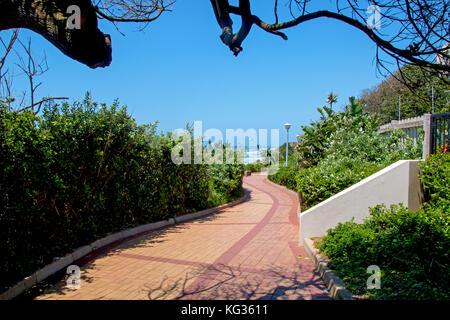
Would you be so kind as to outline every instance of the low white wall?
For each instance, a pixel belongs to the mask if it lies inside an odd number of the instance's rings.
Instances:
[[[388,207],[392,204],[397,204],[401,203],[413,211],[419,209],[422,201],[422,197],[419,178],[419,160],[401,160],[359,182],[304,212],[300,214],[300,244],[303,244],[303,239],[314,237],[321,237],[326,235],[328,229],[335,227],[338,223],[349,221],[353,218],[355,222],[360,223],[369,215],[369,208],[383,203]]]

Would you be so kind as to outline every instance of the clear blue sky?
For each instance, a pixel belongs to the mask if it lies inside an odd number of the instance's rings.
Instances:
[[[377,75],[374,61],[375,45],[363,34],[350,26],[325,18],[308,22],[287,31],[288,42],[254,27],[243,45],[244,51],[236,58],[219,40],[220,31],[208,0],[194,1],[179,0],[174,7],[174,12],[166,14],[154,22],[143,32],[138,32],[135,25],[122,24],[121,29],[127,36],[120,35],[110,23],[100,22],[101,30],[112,35],[113,59],[110,67],[93,70],[65,56],[40,36],[26,30],[21,31],[22,39],[31,36],[35,53],[39,54],[45,51],[50,69],[41,80],[43,84],[38,93],[39,96],[67,96],[74,100],[82,99],[86,91],[90,91],[96,101],[110,103],[118,97],[140,124],[159,121],[159,130],[172,131],[196,120],[202,120],[204,129],[217,128],[225,132],[225,128],[283,129],[282,124],[288,122],[294,124],[289,135],[293,141],[301,126],[319,118],[317,107],[324,105],[328,92],[332,91],[340,95],[335,109],[341,109],[347,104],[349,95],[359,96],[362,90],[378,84],[382,79]],[[270,4],[260,2],[255,10],[270,22],[274,21]]]

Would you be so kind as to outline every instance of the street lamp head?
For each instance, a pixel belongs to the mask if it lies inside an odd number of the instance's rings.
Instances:
[[[290,129],[291,125],[290,123],[285,123],[284,125],[287,131]]]

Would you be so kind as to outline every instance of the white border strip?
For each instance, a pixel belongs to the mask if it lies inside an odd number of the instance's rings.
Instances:
[[[244,196],[232,202],[224,204],[219,206],[188,214],[153,223],[142,225],[116,233],[111,234],[105,237],[95,241],[88,245],[76,249],[71,253],[61,258],[37,271],[30,276],[25,278],[9,289],[0,294],[0,300],[9,300],[14,298],[50,276],[68,266],[75,261],[85,256],[94,251],[110,244],[116,241],[145,232],[203,217],[210,214],[215,213],[225,208],[234,206],[247,200],[250,196],[248,191],[244,189]]]

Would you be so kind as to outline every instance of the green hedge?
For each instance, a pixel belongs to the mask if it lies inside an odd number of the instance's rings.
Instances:
[[[361,161],[360,159],[347,157],[340,157],[333,155],[324,159],[315,167],[300,169],[296,176],[297,189],[302,195],[302,210],[305,210],[325,200],[376,172],[385,166],[382,164]]]
[[[243,195],[242,180],[244,168],[243,164],[213,164],[208,167],[209,173],[209,179],[210,193],[209,202],[210,206],[217,206],[224,203],[232,201]]]
[[[244,170],[248,170],[252,172],[261,172],[262,169],[266,167],[265,166],[262,162],[257,161],[259,162],[253,163],[249,163],[245,165]]]
[[[423,188],[425,199],[428,204],[436,207],[440,207],[445,210],[449,210],[450,204],[450,152],[441,152],[428,158],[426,162],[421,162],[421,171],[420,178],[423,184]]]
[[[428,200],[421,209],[415,212],[411,212],[400,206],[393,206],[389,209],[381,205],[371,209],[370,216],[363,224],[348,222],[329,230],[318,247],[332,260],[329,265],[346,283],[349,289],[355,294],[366,295],[375,299],[450,299],[450,189],[450,153],[433,155],[422,165],[421,180]],[[366,290],[366,283],[369,276],[366,272],[369,265],[378,265],[381,270],[381,289]]]
[[[302,194],[302,210],[306,210],[358,182],[385,167],[401,159],[417,159],[421,156],[420,143],[414,145],[413,141],[401,131],[393,131],[384,136],[377,133],[377,121],[362,111],[355,99],[350,99],[350,104],[345,112],[335,113],[329,108],[318,108],[322,116],[320,121],[314,122],[308,127],[303,126],[304,134],[300,137],[295,154],[291,157],[288,168],[282,166],[276,174],[268,177],[274,182],[285,186]]]
[[[193,165],[175,165],[171,160],[171,151],[174,144],[170,136],[156,135],[156,124],[138,126],[133,118],[116,102],[111,107],[99,106],[87,97],[83,102],[45,109],[39,118],[30,112],[17,113],[0,106],[0,289],[12,284],[52,261],[53,257],[63,256],[73,249],[91,242],[107,234],[140,224],[147,223],[198,210],[235,198],[242,187],[242,166],[237,169],[231,165],[219,165],[213,168],[203,164]]]
[[[275,183],[285,186],[290,189],[296,191],[297,191],[296,177],[298,170],[295,162],[289,162],[288,167],[285,166],[285,163],[280,162],[279,165],[278,171],[274,174],[268,176],[268,179]]]
[[[419,157],[420,153],[410,138],[404,138],[400,132],[394,132],[389,136],[385,137],[373,132],[343,133],[342,142],[332,144],[325,152],[325,156],[316,165],[304,167],[299,165],[297,161],[290,161],[288,168],[280,164],[280,169],[276,174],[269,176],[270,180],[302,194],[302,210],[305,210],[323,201],[380,170],[401,159],[415,159]]]

